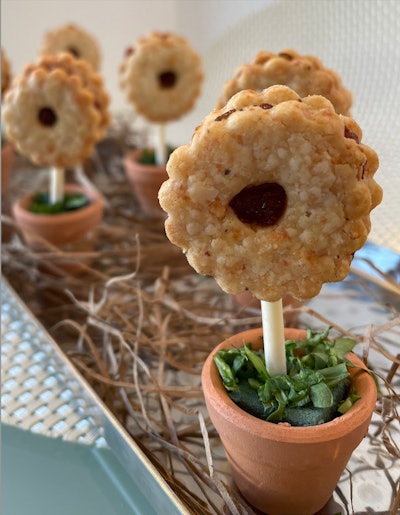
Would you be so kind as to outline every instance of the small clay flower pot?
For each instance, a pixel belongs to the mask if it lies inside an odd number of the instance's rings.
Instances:
[[[7,191],[8,187],[9,180],[11,172],[15,158],[15,153],[13,145],[10,142],[6,141],[2,143],[1,172],[1,192],[2,198]]]
[[[247,501],[256,508],[271,515],[313,515],[327,504],[352,453],[366,435],[376,401],[377,393],[374,378],[362,368],[362,362],[352,353],[348,357],[356,366],[349,369],[351,376],[351,385],[361,397],[348,412],[327,423],[316,426],[296,427],[268,422],[257,418],[240,409],[229,397],[221,381],[213,356],[220,348],[240,347],[246,342],[251,342],[256,350],[262,345],[262,329],[255,329],[236,334],[223,342],[208,356],[202,371],[202,385],[209,416],[220,437],[228,460],[232,468],[233,477],[237,487]],[[305,331],[294,329],[285,329],[285,339],[305,339]]]
[[[158,196],[158,192],[163,182],[168,179],[165,165],[158,165],[144,164],[139,162],[142,150],[136,150],[126,155],[124,159],[124,163],[125,171],[133,190],[134,195],[137,199],[143,214],[146,218],[164,219],[166,214],[159,205]]]
[[[83,192],[90,200],[90,204],[79,209],[63,213],[51,214],[39,214],[28,211],[35,193],[28,194],[18,199],[12,206],[13,215],[23,235],[26,244],[32,249],[42,251],[49,251],[49,244],[65,252],[89,252],[93,250],[97,237],[97,231],[103,215],[104,199],[96,190],[84,188],[78,185],[65,185],[65,192]],[[67,266],[70,272],[72,267]]]

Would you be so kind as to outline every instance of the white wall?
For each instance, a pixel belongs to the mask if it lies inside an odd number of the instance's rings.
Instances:
[[[248,14],[270,2],[272,0],[1,0],[1,42],[11,63],[14,74],[20,71],[28,63],[36,59],[45,33],[70,22],[76,23],[97,38],[101,46],[103,58],[101,70],[107,89],[111,97],[111,107],[114,112],[131,109],[119,87],[118,80],[118,69],[124,50],[138,38],[154,30],[172,30],[186,37],[197,52],[201,55],[230,27]],[[183,124],[191,123],[187,118],[171,124],[169,131],[171,135],[180,130]]]

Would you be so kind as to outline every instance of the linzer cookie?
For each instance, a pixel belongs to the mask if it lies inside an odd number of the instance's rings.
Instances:
[[[120,84],[128,99],[135,107],[138,113],[142,114],[145,118],[153,122],[165,122],[178,119],[192,109],[199,95],[203,78],[203,73],[200,57],[191,47],[186,39],[172,33],[162,33],[154,32],[146,37],[140,39],[126,51],[124,59],[120,67]]]
[[[333,70],[325,67],[319,58],[311,55],[301,55],[293,49],[288,49],[277,53],[262,51],[258,52],[252,62],[241,65],[236,71],[235,76],[224,84],[223,93],[216,107],[221,107],[237,92],[246,89],[260,91],[274,85],[285,85],[296,91],[302,98],[308,95],[321,95],[329,99],[338,113],[349,115],[352,102],[352,94],[342,83],[340,76]]]
[[[234,95],[223,109],[215,109],[196,130],[190,143],[173,151],[167,166],[168,178],[159,191],[160,204],[169,215],[165,224],[167,236],[186,253],[188,261],[199,273],[213,276],[226,293],[237,294],[248,289],[261,300],[275,301],[288,294],[303,300],[315,296],[325,282],[341,281],[348,273],[354,252],[364,244],[370,229],[370,211],[381,202],[382,190],[373,177],[378,167],[378,156],[372,149],[361,143],[362,131],[353,119],[337,114],[330,101],[318,95],[301,98],[291,88],[277,85],[260,92],[245,90]]]
[[[95,144],[103,138],[110,119],[108,110],[109,98],[103,87],[102,79],[86,61],[76,59],[68,54],[59,54],[54,56],[44,55],[37,63],[26,66],[22,73],[16,77],[5,97],[3,116],[7,131],[7,138],[13,142],[18,150],[37,164],[64,168],[76,166],[92,154]]]
[[[66,55],[56,60],[57,66],[62,67],[63,71],[69,76],[77,75],[80,79],[83,87],[90,91],[94,98],[94,104],[100,116],[98,127],[99,132],[98,137],[99,140],[105,136],[105,129],[109,126],[111,119],[108,109],[110,101],[109,95],[105,90],[103,80],[100,74],[89,68],[86,61],[81,59],[75,58],[71,55]],[[27,66],[25,70],[26,75],[39,67],[44,69],[48,73],[53,70],[55,61],[54,56],[50,55],[43,55],[37,63]]]
[[[96,70],[100,69],[101,55],[100,49],[96,39],[86,31],[74,24],[68,24],[59,28],[49,32],[45,35],[40,52],[41,55],[48,54],[53,55],[66,52],[71,54],[76,58],[85,60]]]

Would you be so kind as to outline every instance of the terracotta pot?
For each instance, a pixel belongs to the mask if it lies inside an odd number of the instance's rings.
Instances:
[[[234,480],[239,490],[247,501],[258,509],[271,515],[311,515],[323,508],[329,500],[352,453],[366,434],[377,398],[377,393],[374,380],[369,373],[358,368],[350,368],[352,385],[361,397],[348,412],[327,423],[316,426],[294,427],[263,421],[241,410],[229,397],[221,381],[213,356],[218,350],[232,346],[242,346],[244,342],[252,342],[254,348],[260,348],[262,344],[262,329],[255,329],[236,334],[223,342],[208,356],[202,371],[202,385],[209,416],[220,437],[233,473]],[[304,339],[306,332],[296,329],[285,329],[285,339]],[[352,354],[348,357],[354,364],[362,366],[361,361]]]
[[[10,176],[13,165],[15,158],[15,154],[13,145],[9,142],[5,141],[2,145],[1,170],[1,192],[3,197],[7,190]]]
[[[135,150],[125,156],[124,161],[125,172],[131,184],[134,194],[138,201],[143,214],[147,218],[165,219],[166,214],[160,207],[158,199],[158,192],[163,182],[168,179],[165,165],[155,165],[143,164],[138,161],[143,150]]]
[[[12,207],[14,217],[23,234],[26,244],[34,250],[49,250],[48,243],[66,252],[89,252],[93,250],[97,237],[97,230],[103,215],[104,199],[96,190],[84,188],[78,185],[65,185],[65,192],[84,192],[91,200],[90,204],[80,209],[64,213],[54,214],[42,214],[32,213],[28,209],[31,204],[34,193],[26,195],[15,202]]]

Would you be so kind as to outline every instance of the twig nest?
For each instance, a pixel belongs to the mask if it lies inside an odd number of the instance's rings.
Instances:
[[[11,68],[10,63],[5,52],[3,48],[1,50],[1,96],[3,99],[3,96],[9,87],[10,87],[12,75],[11,72]]]
[[[96,39],[90,34],[75,24],[69,24],[48,32],[44,37],[40,51],[41,55],[45,54],[54,55],[65,52],[70,54],[76,58],[86,60],[96,71],[100,69],[101,55],[100,48]]]
[[[188,112],[193,108],[200,93],[203,76],[202,64],[199,56],[192,48],[186,39],[172,33],[164,33],[154,32],[145,37],[139,39],[133,47],[128,48],[120,68],[120,84],[129,102],[131,102],[139,113],[152,122],[166,122],[178,119]]]
[[[5,97],[3,119],[6,125],[8,139],[12,141],[20,152],[39,165],[63,167],[74,167],[92,154],[95,144],[105,137],[105,130],[110,121],[110,116],[108,111],[109,97],[103,87],[103,80],[86,61],[74,58],[69,54],[58,54],[53,56],[45,55],[37,63],[26,66],[22,73],[16,77]]]
[[[373,178],[378,166],[378,155],[361,141],[361,130],[353,119],[337,114],[329,100],[321,96],[309,96],[302,99],[287,86],[273,86],[261,92],[246,90],[235,94],[224,108],[211,112],[196,130],[190,143],[174,151],[167,165],[169,179],[160,187],[159,198],[161,206],[168,214],[165,226],[169,239],[186,253],[189,262],[199,273],[213,276],[224,291],[234,295],[249,289],[260,300],[275,301],[288,294],[300,299],[310,298],[319,292],[323,283],[341,281],[348,273],[354,252],[364,244],[370,229],[370,212],[381,201],[382,191]]]
[[[237,68],[235,76],[224,84],[222,95],[218,102],[217,107],[222,107],[236,93],[242,90],[249,89],[260,91],[274,85],[285,85],[296,91],[299,96],[304,97],[310,95],[321,95],[329,99],[338,113],[349,115],[352,102],[352,94],[342,83],[341,77],[333,70],[325,67],[319,58],[311,55],[302,55],[291,48],[277,53],[262,51],[258,52],[252,62],[244,64]]]

